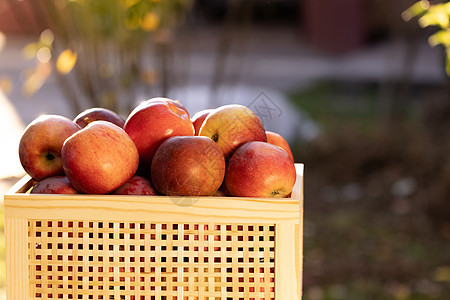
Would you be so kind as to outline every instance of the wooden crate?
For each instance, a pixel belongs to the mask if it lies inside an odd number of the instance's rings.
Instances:
[[[103,195],[48,195],[26,194],[33,182],[27,177],[23,178],[4,196],[7,276],[7,300],[34,299],[105,299],[125,300],[176,299],[267,300],[271,299],[282,300],[301,299],[302,281],[303,164],[296,164],[297,179],[291,198],[280,199],[266,198],[211,197],[125,196]]]

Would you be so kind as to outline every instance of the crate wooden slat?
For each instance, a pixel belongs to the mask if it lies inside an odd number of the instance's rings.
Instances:
[[[38,195],[25,193],[33,184],[29,177],[22,178],[5,196],[5,225],[7,272],[7,296],[9,300],[34,299],[115,299],[136,300],[159,299],[245,299],[286,300],[301,299],[302,283],[303,172],[303,164],[296,164],[297,178],[291,198],[277,199],[270,198],[130,196],[96,195]]]

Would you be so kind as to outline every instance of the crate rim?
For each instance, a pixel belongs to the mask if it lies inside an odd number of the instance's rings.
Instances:
[[[33,200],[40,201],[44,195],[49,200],[61,201],[62,200],[73,200],[76,198],[77,201],[91,201],[94,196],[97,201],[111,201],[111,199],[120,198],[120,201],[125,202],[130,201],[147,203],[151,198],[152,202],[158,203],[157,201],[165,202],[169,199],[214,199],[214,201],[231,201],[236,200],[243,201],[271,203],[272,202],[280,204],[291,204],[300,203],[302,200],[302,195],[297,192],[302,192],[301,186],[304,169],[304,163],[295,163],[296,175],[296,180],[292,192],[293,194],[291,198],[250,197],[216,196],[175,196],[157,195],[153,196],[133,195],[90,194],[30,194],[25,192],[34,184],[34,180],[27,173],[4,194],[4,206],[14,206],[14,203],[10,203],[10,201],[22,200]]]

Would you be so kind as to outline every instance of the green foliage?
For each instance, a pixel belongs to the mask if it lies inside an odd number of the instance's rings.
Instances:
[[[377,102],[379,95],[379,87],[375,84],[367,83],[361,84],[331,81],[321,81],[316,83],[309,88],[291,92],[289,96],[292,102],[305,111],[316,121],[321,124],[321,127],[325,130],[334,130],[345,121],[361,128],[369,130],[377,120],[379,108]]]
[[[303,300],[357,300],[361,299],[382,300],[447,300],[450,293],[450,267],[448,257],[450,251],[447,202],[450,164],[446,150],[450,144],[450,134],[435,134],[436,130],[424,119],[424,105],[440,95],[434,86],[412,86],[406,95],[408,100],[402,108],[407,116],[404,123],[388,125],[376,116],[382,108],[379,104],[384,94],[380,94],[380,88],[376,83],[334,82],[326,81],[290,94],[292,102],[307,111],[321,126],[321,136],[313,142],[293,148],[294,153],[307,167],[308,174],[305,178],[305,194]],[[410,193],[401,195],[395,193],[393,187],[407,178],[418,183]],[[438,128],[446,128],[436,114],[431,114]],[[448,100],[446,93],[441,97],[445,104]]]
[[[44,84],[52,72],[57,76],[57,81],[65,94],[74,114],[78,114],[87,100],[89,107],[100,106],[127,113],[135,100],[135,94],[162,84],[169,76],[169,70],[167,70],[169,50],[175,39],[175,31],[183,23],[192,5],[192,0],[60,0],[62,1],[51,0],[38,3],[41,9],[32,11],[37,19],[48,20],[47,28],[38,41],[25,47],[24,52],[27,57],[36,61],[36,67],[26,73],[23,90],[27,94],[32,95]],[[126,103],[124,107],[120,107],[119,103]]]
[[[445,49],[446,53],[446,72],[450,77],[450,2],[434,4],[430,4],[428,0],[422,0],[417,2],[401,14],[405,21],[409,21],[413,18],[418,18],[418,22],[421,27],[426,28],[424,27],[434,26],[438,28],[438,31],[429,37],[429,44],[432,46],[442,45]]]

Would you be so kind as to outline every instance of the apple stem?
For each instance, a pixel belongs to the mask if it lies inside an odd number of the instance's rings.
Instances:
[[[218,133],[214,134],[211,138],[214,142],[217,142],[219,138],[218,134],[216,134]]]
[[[273,195],[271,196],[275,196],[281,193],[277,190],[273,191],[271,194]]]
[[[51,153],[47,153],[46,155],[46,159],[50,161],[53,161],[51,160],[55,159],[55,155]]]

